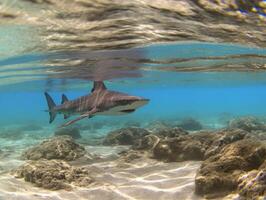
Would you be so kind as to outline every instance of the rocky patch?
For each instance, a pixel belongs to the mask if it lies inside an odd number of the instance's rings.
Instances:
[[[187,135],[188,133],[187,131],[179,127],[159,127],[159,128],[152,131],[153,134],[156,135],[161,138],[166,138],[164,137],[170,138],[179,137],[181,135]]]
[[[150,150],[154,149],[154,148],[158,143],[160,140],[160,138],[156,135],[152,134],[148,134],[150,135],[147,135],[142,138],[132,146],[133,149],[138,150]]]
[[[150,132],[145,129],[133,127],[128,127],[130,128],[124,128],[113,131],[109,133],[106,137],[103,142],[104,145],[132,145],[138,143],[141,138],[149,134],[149,133]]]
[[[74,142],[73,138],[69,136],[57,136],[59,137],[54,137],[44,141],[41,143],[29,149],[23,153],[22,157],[26,159],[30,160],[49,159],[47,160],[54,159],[60,159],[69,161],[74,160],[81,157],[85,154],[85,148],[80,145]]]
[[[90,185],[90,184],[94,182],[90,175],[89,171],[84,168],[77,167],[73,167],[63,161],[55,160],[40,160],[36,161],[29,161],[23,165],[13,172],[16,178],[23,178],[27,182],[32,182],[35,186],[40,187],[51,190],[55,190],[64,189],[69,190],[72,188],[71,184],[77,186],[86,187]]]
[[[204,155],[210,144],[211,144],[215,137],[215,135],[211,133],[199,133],[195,134],[187,135],[182,135],[178,137],[172,138],[168,138],[160,140],[153,150],[153,155],[155,159],[163,160],[169,162],[179,161],[192,160],[203,160],[204,156]]]
[[[240,176],[238,180],[238,191],[240,199],[260,199],[258,198],[264,199],[262,198],[266,196],[266,163],[264,162],[261,167],[257,170],[253,170]]]
[[[202,195],[206,195],[210,197],[219,196],[223,196],[231,192],[236,190],[238,186],[238,178],[242,173],[250,171],[259,168],[264,161],[266,157],[266,148],[262,143],[257,140],[249,139],[244,139],[232,143],[227,145],[217,154],[210,157],[203,162],[198,172],[195,180],[196,188],[196,193]]]
[[[244,117],[240,118],[234,119],[229,122],[228,127],[232,129],[242,129],[246,131],[261,131],[266,130],[266,125],[257,119],[258,118],[252,117]]]
[[[215,135],[214,139],[209,147],[206,151],[204,155],[204,159],[206,159],[213,155],[215,155],[220,152],[223,147],[234,142],[241,140],[247,137],[248,137],[248,132],[245,131],[240,129],[233,129],[229,130],[223,130],[216,132],[212,133]]]

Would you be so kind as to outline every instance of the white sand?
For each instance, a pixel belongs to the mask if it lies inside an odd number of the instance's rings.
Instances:
[[[88,188],[82,188],[76,187],[71,191],[60,190],[58,191],[50,191],[39,188],[30,183],[25,182],[23,179],[16,179],[8,172],[24,163],[20,158],[22,151],[30,146],[43,140],[42,134],[38,133],[39,137],[31,137],[30,132],[23,137],[17,140],[12,139],[0,138],[1,150],[3,151],[0,155],[0,200],[42,200],[46,199],[53,200],[80,200],[84,199],[89,200],[121,200],[126,199],[131,200],[135,199],[142,200],[170,200],[203,199],[194,195],[194,179],[196,172],[200,165],[200,162],[165,163],[146,158],[135,160],[130,163],[126,163],[114,160],[91,164],[85,164],[92,171],[96,183]],[[116,156],[118,152],[125,149],[127,147],[118,147],[86,146],[86,149],[91,153],[96,154],[103,158],[112,158]],[[45,132],[47,138],[47,128],[42,131]]]
[[[163,163],[147,159],[146,163],[135,163],[126,168],[118,168],[116,163],[112,161],[110,162],[99,163],[88,166],[94,173],[94,176],[97,183],[89,188],[76,188],[72,191],[68,191],[62,190],[54,192],[35,187],[31,183],[26,183],[21,179],[16,179],[8,174],[0,175],[0,200],[15,199],[21,200],[28,199],[50,199],[54,200],[59,199],[75,200],[88,199],[111,200],[116,199],[144,199],[165,199],[169,200],[174,199],[178,199],[182,200],[189,199],[202,199],[194,195],[194,181],[195,173],[200,164],[199,162]]]

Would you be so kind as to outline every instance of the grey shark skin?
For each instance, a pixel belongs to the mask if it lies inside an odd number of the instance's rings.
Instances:
[[[49,123],[52,123],[56,116],[56,114],[64,114],[64,119],[67,119],[69,116],[77,114],[80,115],[79,117],[66,123],[61,126],[64,127],[74,123],[84,118],[90,118],[96,115],[118,115],[132,113],[138,108],[148,103],[150,99],[146,99],[139,97],[130,95],[114,91],[108,91],[102,81],[94,81],[94,85],[92,90],[90,94],[78,98],[74,100],[69,101],[63,93],[61,105],[56,105],[50,95],[46,92],[44,93],[46,98],[49,109],[48,111],[50,115],[50,119]]]

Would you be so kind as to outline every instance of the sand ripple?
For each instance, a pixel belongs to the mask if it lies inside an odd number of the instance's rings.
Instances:
[[[0,200],[4,200],[8,199],[13,200],[17,199],[21,200],[36,199],[68,200],[97,199],[106,200],[121,199],[169,199],[201,199],[194,195],[194,179],[196,171],[201,163],[199,162],[167,163],[163,163],[149,159],[144,159],[133,163],[126,167],[119,167],[117,161],[110,161],[92,164],[87,166],[94,174],[97,184],[89,188],[81,188],[75,187],[75,189],[71,191],[59,190],[61,191],[49,191],[35,187],[31,183],[26,183],[22,180],[16,179],[12,176],[8,174],[2,175],[0,178]]]

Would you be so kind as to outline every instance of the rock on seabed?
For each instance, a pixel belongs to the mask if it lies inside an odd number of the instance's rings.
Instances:
[[[89,175],[89,171],[84,168],[74,167],[63,161],[57,160],[42,160],[34,161],[29,161],[23,165],[13,172],[17,178],[24,178],[25,182],[30,182],[39,187],[47,189],[54,190],[64,189],[68,190],[72,188],[71,184],[78,186],[82,186],[85,187],[90,185],[94,181]]]
[[[109,133],[106,137],[103,142],[104,145],[132,145],[136,143],[140,139],[144,136],[150,134],[148,133],[150,132],[145,129],[134,127],[130,127],[128,128],[124,128],[113,131]]]
[[[266,163],[265,160],[261,167],[257,170],[253,170],[246,173],[240,176],[238,180],[238,192],[241,198],[244,199],[258,199],[263,196],[266,196]]]
[[[135,159],[140,159],[144,156],[150,157],[167,162],[173,162],[197,160],[203,161],[195,179],[195,190],[197,194],[209,198],[213,198],[225,196],[231,193],[239,192],[240,197],[244,199],[249,199],[252,195],[259,196],[263,195],[266,190],[266,172],[264,172],[265,167],[262,167],[266,157],[266,146],[257,136],[258,131],[263,133],[264,129],[264,124],[250,117],[235,120],[228,128],[216,131],[200,131],[192,133],[187,132],[180,128],[172,128],[166,127],[154,129],[148,134],[138,135],[137,139],[131,142],[132,146],[131,150],[121,154],[121,163],[134,162]]]
[[[260,141],[252,139],[243,139],[227,145],[217,154],[212,156],[205,160],[203,162],[197,174],[195,181],[197,194],[204,195],[208,197],[223,196],[232,192],[236,190],[238,186],[238,179],[241,174],[248,172],[254,169],[258,169],[264,161],[266,157],[266,148]]]
[[[203,131],[191,134],[183,135],[182,133],[178,136],[171,138],[162,138],[153,149],[153,154],[154,158],[165,161],[170,162],[176,161],[195,160],[204,160],[210,156],[218,152],[225,145],[244,138],[247,133],[245,131],[238,129],[234,130],[223,130],[216,132]]]
[[[256,118],[254,117],[244,117],[240,118],[234,119],[229,122],[229,128],[236,129],[242,129],[250,132],[251,131],[258,131],[258,130],[262,131],[266,130],[266,125]]]
[[[57,136],[59,137],[54,137],[44,141],[41,143],[27,150],[23,153],[22,157],[28,159],[28,160],[51,159],[60,159],[69,161],[74,160],[81,157],[85,154],[85,148],[78,144],[74,142],[73,138],[69,136]]]

